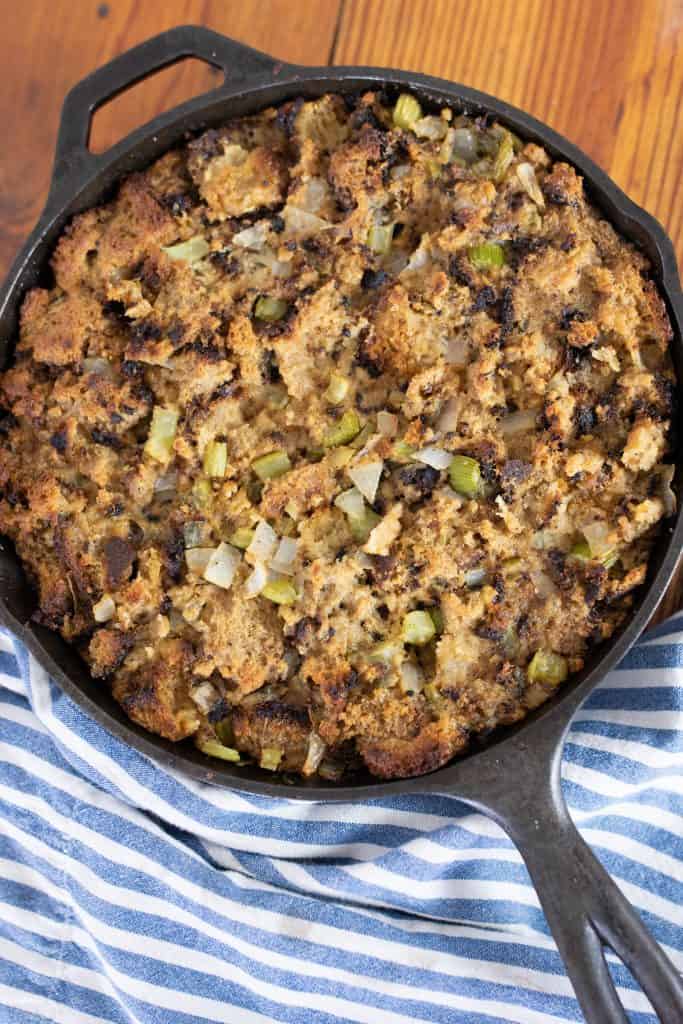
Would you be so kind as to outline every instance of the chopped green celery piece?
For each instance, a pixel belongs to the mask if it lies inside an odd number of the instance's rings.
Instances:
[[[440,693],[434,683],[428,683],[423,688],[422,693],[429,702],[434,703],[440,699]]]
[[[394,228],[394,224],[381,225],[375,224],[369,229],[367,243],[370,249],[375,253],[379,255],[385,255],[389,253],[391,249]]]
[[[437,635],[442,635],[444,631],[444,623],[443,612],[439,606],[435,606],[427,609],[433,623]]]
[[[576,559],[582,561],[587,561],[592,559],[590,548],[588,543],[584,538],[575,543],[570,552],[571,556]]]
[[[354,455],[354,448],[342,445],[334,449],[330,454],[328,461],[332,468],[337,469],[342,468],[350,462]]]
[[[358,415],[354,410],[351,409],[346,411],[333,427],[329,429],[323,438],[322,443],[325,448],[337,447],[348,443],[358,435],[361,429],[361,424]]]
[[[245,489],[247,497],[252,505],[258,505],[261,500],[263,489],[263,482],[259,479],[252,479],[247,482]]]
[[[399,96],[393,111],[393,122],[396,126],[405,130],[411,129],[415,122],[422,117],[422,109],[418,100],[410,94],[404,93]]]
[[[333,372],[330,377],[329,384],[324,397],[332,404],[338,404],[343,401],[347,394],[349,389],[350,383],[348,379],[340,374]]]
[[[245,550],[250,544],[254,535],[254,530],[247,527],[238,527],[229,538],[229,543],[233,546],[241,550]]]
[[[502,135],[494,161],[493,168],[493,173],[494,179],[498,184],[503,180],[509,166],[514,158],[514,148],[512,136],[509,132],[504,131]]]
[[[309,448],[306,454],[308,459],[313,462],[317,462],[321,461],[325,454],[325,449],[322,447],[318,447],[314,446]]]
[[[416,645],[423,645],[429,643],[434,637],[436,633],[436,627],[433,619],[429,612],[424,610],[416,610],[406,614],[403,620],[402,631],[402,635],[404,642]]]
[[[145,452],[159,462],[166,463],[170,458],[172,452],[178,420],[178,411],[155,405],[153,411],[149,434],[145,446]]]
[[[226,746],[231,746],[234,741],[234,736],[231,717],[227,717],[215,723],[214,724],[214,730],[220,742]]]
[[[203,459],[203,466],[204,474],[210,478],[221,478],[225,476],[227,465],[227,442],[210,441],[205,448]]]
[[[568,675],[568,664],[566,658],[554,652],[540,649],[535,652],[527,669],[527,675],[530,682],[556,686],[565,681]]]
[[[409,444],[403,440],[399,440],[394,444],[391,457],[393,460],[403,462],[411,460],[416,450],[415,447]]]
[[[279,766],[284,752],[280,748],[272,747],[264,747],[261,752],[260,767],[274,772]]]
[[[496,243],[482,243],[468,247],[468,256],[470,261],[477,269],[484,270],[494,267],[502,267],[505,262],[505,253],[503,247]]]
[[[213,494],[213,490],[210,481],[205,478],[200,478],[193,484],[193,496],[196,503],[201,507],[207,503],[211,498]]]
[[[594,556],[591,551],[590,546],[587,540],[581,539],[575,543],[569,554],[574,558],[581,561],[587,561],[594,560],[600,562],[608,571],[619,559],[620,555],[616,549],[611,549],[600,556]]]
[[[276,322],[284,317],[288,308],[288,304],[282,299],[266,296],[260,296],[256,302],[254,308],[254,315],[257,319],[269,322]]]
[[[184,260],[190,264],[197,262],[205,257],[209,252],[209,245],[203,237],[198,235],[184,242],[179,243],[171,246],[161,248],[169,258],[174,261]]]
[[[366,442],[373,433],[373,428],[371,423],[366,423],[354,439],[350,443],[352,449],[358,450],[364,446]]]
[[[350,531],[354,539],[360,543],[364,543],[368,538],[370,534],[375,527],[381,521],[381,517],[370,508],[366,506],[361,516],[347,516]]]
[[[210,756],[233,762],[240,762],[240,752],[215,740],[208,739],[197,742],[198,749]]]
[[[268,582],[261,591],[261,595],[276,604],[287,605],[294,603],[298,598],[298,593],[293,583],[288,579],[279,578]]]
[[[279,450],[266,454],[254,460],[251,464],[252,468],[258,477],[263,481],[269,480],[279,477],[288,472],[291,468],[291,462],[286,452],[282,450]]]
[[[452,488],[458,493],[469,498],[475,498],[481,491],[481,472],[479,464],[475,459],[461,455],[455,455],[449,466],[449,477]]]

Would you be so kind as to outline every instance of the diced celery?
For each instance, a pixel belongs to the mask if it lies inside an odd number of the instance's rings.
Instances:
[[[276,771],[282,761],[283,752],[280,748],[272,747],[264,747],[261,752],[260,767],[272,771]]]
[[[268,582],[261,591],[261,595],[274,603],[282,605],[288,605],[294,603],[298,598],[298,593],[293,583],[288,579],[276,579]]]
[[[449,477],[452,488],[458,493],[469,498],[474,498],[480,493],[481,483],[481,472],[479,464],[475,459],[461,455],[455,455],[449,467]]]
[[[402,635],[404,642],[416,645],[423,645],[429,643],[434,637],[436,633],[436,628],[432,617],[428,611],[420,610],[416,610],[406,614],[403,621],[402,630]]]
[[[227,442],[211,441],[207,445],[204,452],[203,463],[204,474],[210,478],[220,478],[224,477],[227,466]]]
[[[354,439],[359,433],[361,429],[361,424],[357,413],[353,410],[347,410],[337,422],[327,432],[323,438],[322,442],[324,447],[337,447],[348,443]]]
[[[394,461],[404,462],[411,461],[416,450],[415,447],[409,444],[404,440],[398,440],[393,447],[391,457]]]
[[[240,761],[240,753],[235,749],[224,745],[214,740],[208,739],[196,742],[199,749],[207,755],[235,763]]]
[[[259,457],[252,462],[252,468],[258,477],[263,481],[277,478],[288,472],[291,468],[291,463],[286,451],[278,450]]]
[[[422,117],[422,109],[418,100],[410,94],[404,93],[399,96],[393,111],[393,122],[396,126],[405,130],[411,129],[415,122]]]
[[[394,228],[394,224],[387,224],[383,225],[375,224],[369,228],[367,243],[370,249],[375,253],[379,255],[385,255],[390,252],[392,243]]]
[[[498,184],[502,181],[514,157],[514,148],[512,136],[509,132],[504,131],[500,140],[497,153],[493,165],[493,175],[494,179]]]
[[[157,461],[164,463],[169,461],[173,448],[178,420],[178,411],[160,406],[154,406],[149,434],[145,446],[145,452]]]
[[[481,243],[468,248],[468,256],[471,263],[480,270],[484,270],[494,267],[502,267],[505,263],[505,255],[503,247],[496,243]]]
[[[166,247],[162,247],[162,251],[173,261],[178,261],[182,260],[192,264],[204,258],[209,252],[209,246],[205,239],[201,236],[195,236],[187,241]]]
[[[196,503],[199,507],[203,507],[211,498],[213,494],[213,490],[210,481],[203,477],[196,480],[193,486],[193,497]]]
[[[247,527],[238,527],[229,538],[229,543],[233,546],[241,550],[245,550],[250,545],[254,535],[254,530]]]
[[[348,378],[336,373],[332,373],[330,377],[329,384],[324,397],[332,404],[339,404],[346,396],[348,392],[350,384]]]
[[[364,543],[368,538],[370,534],[375,527],[381,521],[381,517],[371,509],[365,506],[362,516],[348,516],[348,522],[350,531],[354,539],[360,543]]]
[[[618,551],[614,548],[610,549],[599,556],[592,554],[590,546],[587,540],[581,539],[575,543],[570,552],[570,556],[580,561],[587,561],[594,560],[600,563],[608,570],[616,564],[620,556]]]
[[[503,563],[503,570],[506,575],[513,577],[519,575],[522,569],[523,565],[522,559],[518,557],[507,558]]]
[[[288,308],[288,304],[282,299],[266,296],[260,296],[256,302],[254,308],[254,315],[257,319],[268,322],[275,322],[283,318],[287,312]]]
[[[428,612],[433,622],[435,630],[437,635],[442,635],[444,630],[444,623],[443,612],[439,606],[429,607]]]
[[[587,561],[591,560],[591,553],[589,545],[585,539],[581,539],[575,543],[570,552],[571,556],[576,559],[582,561]]]
[[[566,658],[554,652],[540,649],[535,652],[527,669],[527,675],[530,682],[556,686],[565,681],[568,675],[568,664]]]
[[[367,655],[367,659],[372,663],[376,663],[388,665],[395,661],[396,659],[404,657],[404,651],[402,642],[394,639],[382,641],[370,650]]]
[[[372,424],[368,422],[362,428],[355,438],[350,443],[352,449],[359,450],[362,448],[373,433],[373,428]]]

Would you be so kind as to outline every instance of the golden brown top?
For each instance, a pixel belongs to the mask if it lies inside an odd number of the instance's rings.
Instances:
[[[54,286],[26,295],[14,365],[1,378],[0,529],[11,536],[39,591],[41,620],[73,641],[133,719],[174,741],[191,736],[210,755],[333,778],[363,766],[383,777],[417,774],[436,767],[497,726],[520,719],[582,665],[591,644],[610,635],[628,612],[631,591],[643,580],[656,524],[673,509],[666,453],[674,380],[667,351],[671,326],[645,261],[588,203],[576,171],[486,119],[471,120],[448,109],[426,116],[413,96],[295,101],[211,131],[123,182],[115,199],[74,219],[53,255]]]

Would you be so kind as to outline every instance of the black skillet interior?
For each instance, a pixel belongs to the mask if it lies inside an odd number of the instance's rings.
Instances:
[[[500,731],[464,758],[423,778],[385,782],[361,777],[344,786],[310,781],[289,786],[257,767],[238,768],[209,760],[189,745],[174,745],[146,732],[127,719],[102,685],[94,683],[78,655],[58,635],[29,622],[37,601],[7,540],[0,545],[0,619],[25,640],[33,654],[83,710],[123,741],[161,764],[201,781],[267,795],[301,799],[354,800],[418,790],[453,793],[494,817],[504,826],[522,851],[587,1019],[595,1024],[627,1024],[602,952],[602,943],[610,944],[637,976],[665,1024],[683,1021],[683,988],[676,972],[571,824],[562,796],[559,769],[563,739],[574,711],[637,637],[656,608],[675,569],[683,539],[683,519],[679,513],[660,538],[652,557],[648,580],[640,592],[633,616],[620,633],[594,652],[585,668],[553,699],[515,728]],[[10,358],[20,301],[27,288],[49,279],[48,256],[59,233],[74,214],[106,199],[123,175],[145,167],[186,135],[300,95],[309,98],[331,91],[346,93],[381,87],[394,93],[407,88],[419,95],[426,107],[446,105],[475,114],[488,112],[525,139],[539,142],[554,156],[574,164],[583,175],[590,196],[619,231],[642,248],[652,263],[652,272],[666,298],[675,333],[672,355],[679,380],[683,378],[683,303],[673,247],[658,222],[638,207],[579,149],[532,117],[494,98],[459,85],[413,73],[373,68],[300,68],[288,66],[205,29],[187,25],[161,34],[99,69],[72,89],[64,104],[50,194],[44,212],[0,291],[0,354],[5,364]],[[163,114],[99,156],[90,154],[87,147],[92,112],[118,93],[162,67],[192,55],[222,69],[226,80],[216,89]],[[681,459],[677,457],[676,489],[681,507]]]

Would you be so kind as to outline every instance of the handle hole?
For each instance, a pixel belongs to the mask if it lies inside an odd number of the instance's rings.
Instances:
[[[221,84],[223,73],[220,69],[196,58],[186,58],[145,78],[109,101],[96,111],[92,120],[89,144],[89,151],[96,154],[105,151],[136,128],[162,113],[194,97],[217,87]]]

